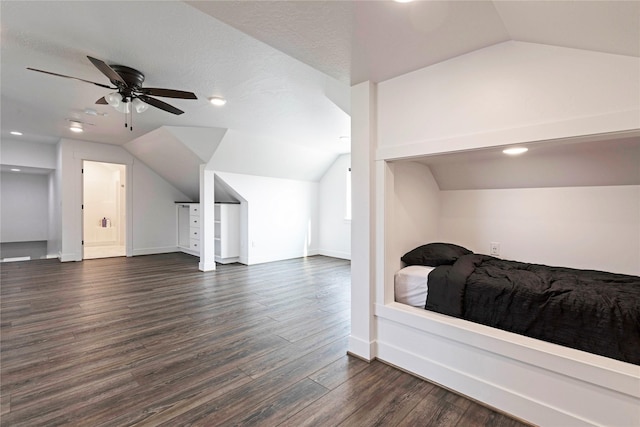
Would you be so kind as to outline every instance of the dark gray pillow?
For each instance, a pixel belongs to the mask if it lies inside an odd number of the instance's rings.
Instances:
[[[421,265],[435,267],[442,265],[451,265],[462,255],[472,254],[473,252],[463,247],[449,243],[429,243],[416,248],[406,253],[401,259],[406,265]]]

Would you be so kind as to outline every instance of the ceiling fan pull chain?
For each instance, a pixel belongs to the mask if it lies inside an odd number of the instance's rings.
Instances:
[[[133,119],[133,108],[131,108],[130,113],[130,130],[132,133],[133,129],[132,125]]]

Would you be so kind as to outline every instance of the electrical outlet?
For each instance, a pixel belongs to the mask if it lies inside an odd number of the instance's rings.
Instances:
[[[491,242],[490,245],[490,255],[493,256],[499,256],[500,254],[500,243],[498,242]]]

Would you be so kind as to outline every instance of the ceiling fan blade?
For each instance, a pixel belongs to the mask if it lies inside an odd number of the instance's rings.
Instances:
[[[164,97],[186,99],[197,99],[197,97],[194,93],[190,92],[170,89],[158,88],[142,88],[138,91],[143,94],[148,95]]]
[[[101,98],[97,100],[95,104],[108,105],[108,103],[105,98],[106,97],[101,97]]]
[[[123,78],[115,71],[111,67],[101,60],[88,56],[86,57],[93,63],[93,65],[97,68],[106,76],[108,77],[110,81],[116,81],[122,83],[125,87],[127,85]]]
[[[142,94],[136,96],[144,102],[150,105],[163,110],[169,112],[173,114],[179,115],[185,112],[164,102],[148,96]]]
[[[65,78],[77,80],[88,83],[93,84],[97,86],[109,89],[116,89],[116,88],[106,85],[82,79],[75,77],[64,75],[47,71],[27,67],[28,70],[34,71],[51,75]]]

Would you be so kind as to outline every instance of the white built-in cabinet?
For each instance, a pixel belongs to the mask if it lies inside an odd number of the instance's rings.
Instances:
[[[220,203],[215,203],[215,248],[214,253],[216,262],[224,264],[229,263],[238,262],[240,253],[240,204]]]
[[[200,207],[199,203],[182,203],[178,202],[176,205],[177,213],[177,247],[183,252],[196,256],[200,256]]]

